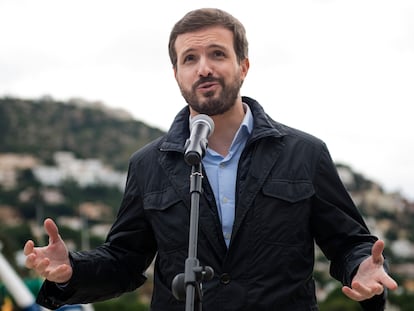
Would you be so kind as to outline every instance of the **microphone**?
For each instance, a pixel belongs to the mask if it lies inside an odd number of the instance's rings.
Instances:
[[[188,165],[195,165],[200,163],[202,158],[204,157],[208,142],[208,137],[213,133],[214,129],[214,123],[212,119],[208,116],[204,114],[199,114],[190,119],[190,136],[187,140],[185,144],[185,151],[184,158]]]

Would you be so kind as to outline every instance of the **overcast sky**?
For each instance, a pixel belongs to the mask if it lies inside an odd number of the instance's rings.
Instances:
[[[388,191],[400,191],[409,198],[414,199],[414,120],[412,110],[414,102],[414,0],[341,0],[229,1],[165,0],[161,1],[50,0],[0,0],[0,96],[8,95],[31,99],[49,95],[58,100],[80,98],[90,101],[100,101],[111,107],[123,108],[133,114],[135,118],[167,131],[178,110],[185,105],[174,80],[167,50],[168,37],[173,24],[189,10],[202,7],[219,7],[233,14],[245,25],[250,45],[250,70],[242,89],[242,94],[257,99],[275,120],[311,133],[326,141],[334,160],[351,166],[354,170],[379,183]]]

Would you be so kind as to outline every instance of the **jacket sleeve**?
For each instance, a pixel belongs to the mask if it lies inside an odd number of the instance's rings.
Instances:
[[[73,270],[72,279],[63,287],[49,281],[45,281],[37,297],[37,303],[51,309],[55,309],[66,304],[72,304],[87,303],[109,299],[120,295],[125,292],[132,291],[144,283],[146,278],[144,273],[154,258],[156,251],[156,245],[151,228],[145,218],[143,210],[141,197],[138,192],[136,185],[135,170],[131,169],[130,164],[125,192],[117,217],[108,235],[105,243],[93,250],[88,251],[72,252],[70,254]]]
[[[344,285],[350,285],[353,277],[359,266],[362,261],[371,255],[371,249],[377,238],[370,233],[362,217],[340,179],[335,166],[325,145],[323,144],[318,165],[317,165],[314,182],[315,190],[315,194],[312,217],[312,225],[317,243],[327,258],[331,263],[330,272],[333,277],[338,280]],[[385,294],[373,298],[361,303],[364,310],[383,310],[385,303]]]

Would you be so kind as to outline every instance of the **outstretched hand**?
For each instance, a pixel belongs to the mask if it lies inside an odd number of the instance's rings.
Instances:
[[[60,236],[56,225],[52,219],[46,219],[44,222],[44,227],[49,237],[49,245],[42,247],[35,247],[32,240],[27,241],[24,247],[24,254],[26,257],[26,267],[35,271],[36,273],[50,281],[58,283],[65,283],[71,278],[73,271],[70,262],[67,248]]]
[[[364,260],[360,265],[352,281],[351,287],[345,286],[341,289],[343,293],[350,298],[356,301],[362,301],[373,297],[373,296],[382,294],[385,287],[391,290],[395,290],[398,286],[395,280],[394,280],[388,275],[383,266],[384,262],[384,258],[382,254],[384,249],[384,243],[381,239],[375,242],[372,248],[372,255]]]

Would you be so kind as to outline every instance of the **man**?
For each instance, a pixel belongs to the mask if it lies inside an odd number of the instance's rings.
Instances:
[[[188,12],[174,27],[170,35],[169,50],[175,78],[188,105],[176,117],[168,133],[135,153],[130,159],[126,189],[117,217],[104,244],[94,250],[68,253],[54,222],[47,218],[44,226],[50,238],[49,246],[35,248],[32,240],[25,244],[26,266],[46,278],[37,300],[48,308],[56,308],[64,304],[83,303],[111,298],[136,288],[145,282],[144,273],[156,255],[153,297],[150,310],[184,310],[184,304],[173,297],[171,286],[174,277],[183,271],[187,255],[190,206],[189,179],[191,168],[184,160],[185,141],[189,136],[189,119],[199,114],[207,114],[214,120],[215,130],[208,140],[208,148],[202,162],[205,175],[200,203],[198,246],[198,260],[214,269],[214,279],[203,282],[203,310],[265,310],[292,311],[317,310],[313,272],[315,240],[331,263],[331,275],[344,284],[343,293],[358,302],[367,310],[384,310],[386,289],[395,289],[398,284],[385,272],[383,255],[384,243],[371,235],[339,178],[325,144],[317,138],[272,120],[255,100],[240,95],[240,89],[249,69],[248,47],[244,26],[228,13],[215,9],[202,9]]]

